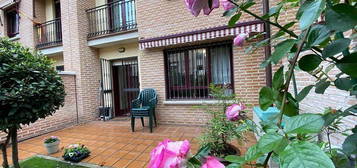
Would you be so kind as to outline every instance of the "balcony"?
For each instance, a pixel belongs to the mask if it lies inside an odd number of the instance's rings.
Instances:
[[[42,48],[46,48],[59,46],[62,45],[62,34],[61,19],[59,18],[40,24],[36,25],[37,35],[37,43],[36,47],[40,49]]]
[[[121,32],[126,32],[132,30],[136,30],[137,26],[136,19],[136,13],[135,0],[121,0],[117,1],[86,10],[88,16],[89,24],[89,29],[88,38],[91,39],[105,36],[114,34],[118,34]]]

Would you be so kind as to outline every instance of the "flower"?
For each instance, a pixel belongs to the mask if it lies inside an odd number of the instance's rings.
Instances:
[[[185,2],[186,6],[191,13],[195,16],[198,16],[202,9],[205,15],[209,15],[214,8],[218,8],[219,6],[219,0],[212,0],[212,4],[213,5],[209,6],[208,0],[185,0]]]
[[[234,104],[228,107],[227,106],[226,113],[225,112],[227,119],[231,121],[235,121],[239,119],[240,112],[244,110],[247,107],[244,104],[240,103],[238,104]]]
[[[150,154],[151,158],[147,168],[182,168],[186,166],[186,159],[190,150],[190,145],[189,141],[185,140],[186,141],[180,141],[172,142],[171,140],[167,139],[158,144],[158,146],[152,150]]]
[[[238,35],[234,38],[234,45],[239,46],[243,46],[244,42],[248,35],[249,34],[242,33]]]
[[[228,0],[220,0],[222,7],[223,5],[224,10],[228,11],[229,10],[233,9],[235,7],[234,4],[233,4]]]
[[[206,159],[206,161],[202,166],[201,168],[225,168],[225,167],[222,163],[218,161],[216,157],[208,156]]]
[[[67,154],[70,156],[68,157],[73,157],[75,153],[71,152]]]

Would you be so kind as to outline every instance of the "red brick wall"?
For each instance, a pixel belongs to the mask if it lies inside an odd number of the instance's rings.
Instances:
[[[61,75],[63,82],[64,82],[66,95],[65,100],[65,105],[56,112],[55,114],[44,119],[41,119],[34,123],[29,125],[24,125],[20,131],[19,129],[18,136],[19,140],[27,139],[36,136],[44,134],[53,131],[61,129],[75,125],[77,121],[76,103],[75,82],[75,75]],[[3,140],[5,137],[5,133],[0,133],[0,140]]]

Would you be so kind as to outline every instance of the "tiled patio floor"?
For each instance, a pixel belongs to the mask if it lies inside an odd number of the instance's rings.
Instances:
[[[130,122],[126,121],[110,121],[104,122],[100,121],[96,121],[90,123],[69,128],[54,132],[34,138],[24,141],[19,144],[19,156],[21,160],[37,154],[46,155],[46,151],[43,145],[43,141],[46,137],[53,136],[58,136],[61,140],[60,146],[62,150],[59,152],[50,156],[56,157],[60,158],[63,153],[63,148],[64,147],[74,143],[81,143],[87,146],[91,151],[91,156],[82,161],[84,162],[118,168],[126,167],[131,168],[138,168],[145,167],[150,158],[149,152],[161,141],[166,138],[173,140],[184,140],[186,139],[190,141],[192,153],[195,153],[199,147],[197,138],[202,130],[202,127],[165,125],[160,125],[156,128],[155,128],[153,133],[149,133],[148,127],[143,128],[138,124],[136,127],[136,132],[132,133],[130,127]],[[11,150],[8,148],[8,154],[11,155]]]
[[[110,121],[104,122],[100,121],[96,121],[87,124],[73,127],[54,132],[24,141],[19,144],[19,156],[21,160],[37,154],[47,155],[46,151],[43,145],[43,140],[51,135],[60,137],[61,141],[60,147],[62,148],[74,143],[81,143],[87,146],[91,151],[91,156],[82,161],[94,164],[120,168],[122,167],[137,168],[145,167],[150,158],[149,152],[161,141],[166,138],[173,140],[183,140],[185,139],[190,140],[193,152],[199,148],[198,141],[194,138],[199,135],[202,129],[201,127],[176,126],[160,125],[156,128],[154,128],[154,132],[150,134],[148,127],[143,128],[139,123],[136,127],[136,132],[132,133],[130,127],[130,122],[126,121]],[[61,157],[63,150],[57,153],[50,156]],[[11,149],[8,149],[8,154],[11,155]],[[12,161],[10,157],[8,161]]]

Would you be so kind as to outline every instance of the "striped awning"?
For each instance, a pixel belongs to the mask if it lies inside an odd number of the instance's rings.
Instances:
[[[238,23],[235,27],[222,26],[218,27],[195,31],[182,33],[165,36],[139,40],[139,46],[140,50],[144,50],[144,49],[161,47],[180,44],[206,40],[231,36],[235,36],[241,33],[246,33],[248,34],[252,32],[264,32],[264,23],[261,21],[251,21],[249,22]]]

